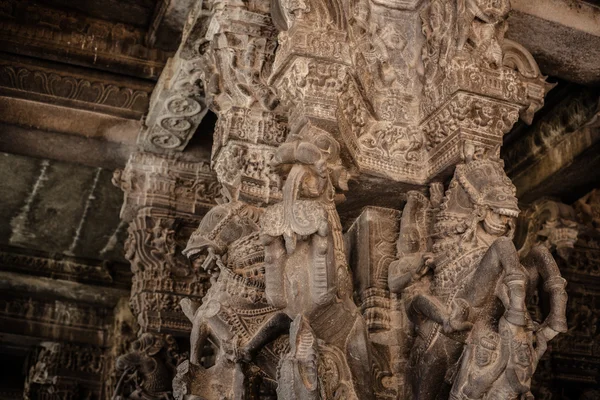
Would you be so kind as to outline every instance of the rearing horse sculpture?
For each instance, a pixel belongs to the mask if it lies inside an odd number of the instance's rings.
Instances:
[[[262,334],[274,326],[285,332],[290,320],[266,302],[264,288],[263,247],[259,239],[259,219],[263,210],[240,201],[233,200],[210,210],[203,219],[199,227],[190,238],[184,254],[194,261],[195,267],[202,267],[212,275],[211,281],[212,285],[203,299],[202,305],[195,304],[188,299],[182,300],[181,307],[192,323],[190,360],[179,367],[176,379],[182,383],[177,385],[196,398],[217,398],[231,400],[240,400],[249,396],[256,396],[259,388],[249,384],[248,364],[241,362],[254,360],[253,377],[274,383],[280,355],[273,347],[264,346],[273,339]],[[210,340],[217,348],[215,364],[209,368],[205,368],[202,363],[206,347]],[[183,393],[174,393],[177,399],[187,398]]]
[[[265,248],[265,289],[268,302],[281,310],[293,321],[290,332],[290,351],[283,358],[279,368],[278,397],[289,399],[368,399],[373,397],[370,381],[370,367],[366,326],[356,306],[351,299],[352,287],[344,251],[341,224],[334,203],[334,182],[343,188],[346,184],[343,170],[339,161],[339,145],[325,133],[307,141],[296,140],[283,144],[275,154],[274,165],[279,166],[291,166],[283,191],[283,201],[268,208],[263,216],[261,235]]]

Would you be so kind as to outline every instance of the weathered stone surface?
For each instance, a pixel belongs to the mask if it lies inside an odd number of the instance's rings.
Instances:
[[[0,95],[22,98],[96,111],[133,119],[139,119],[147,110],[152,84],[146,81],[131,79],[124,79],[118,76],[104,73],[91,73],[81,68],[63,66],[23,57],[17,57],[2,53],[0,57]]]
[[[292,0],[128,1],[96,0],[67,7],[65,0],[46,0],[39,4],[0,1],[0,48],[11,54],[0,63],[1,150],[28,156],[4,155],[0,221],[1,299],[0,355],[9,347],[22,361],[27,350],[49,341],[34,357],[25,389],[29,397],[128,399],[254,399],[531,398],[530,391],[545,399],[555,385],[564,384],[563,395],[594,396],[596,357],[596,269],[597,192],[581,196],[597,185],[600,175],[581,167],[586,160],[600,166],[597,148],[597,93],[560,82],[539,115],[551,85],[545,82],[548,71],[567,80],[595,83],[596,8],[577,1],[544,0],[542,6],[518,0]],[[81,370],[74,354],[98,354],[103,364],[92,372]],[[148,92],[167,57],[171,56],[150,99]],[[560,273],[570,280],[574,301],[566,304],[565,282]],[[557,193],[564,203],[539,197]],[[113,181],[125,195],[107,185],[114,168]],[[541,61],[541,68],[527,49],[529,44]],[[131,271],[123,271],[123,249]],[[519,118],[532,126],[512,127]],[[580,48],[590,57],[581,61]]]
[[[124,230],[118,218],[118,211],[122,202],[121,193],[111,185],[112,173],[100,168],[76,167],[72,164],[23,157],[3,153],[0,159],[2,179],[0,185],[0,195],[5,205],[0,213],[2,219],[0,240],[5,244],[53,253],[123,262],[122,241]]]
[[[182,32],[187,18],[194,4],[194,0],[181,0],[177,1],[163,0],[157,0],[155,8],[154,15],[149,28],[146,38],[147,43],[151,46],[170,51],[176,51],[181,41]]]
[[[564,197],[572,202],[587,191],[596,178],[594,165],[597,165],[597,150],[600,131],[597,125],[599,101],[598,90],[579,88],[571,93],[565,95],[565,89],[561,90],[556,94],[559,101],[549,109],[530,127],[508,138],[509,142],[503,150],[503,156],[506,161],[507,172],[518,188],[521,200],[528,202],[543,195]]]
[[[144,42],[145,38],[145,29],[117,22],[112,22],[87,16],[83,13],[68,11],[29,2],[23,2],[12,0],[6,0],[2,2],[3,11],[0,15],[0,50],[8,52],[78,65],[82,65],[103,70],[113,71],[143,78],[157,79],[168,57],[164,51],[147,47]]]
[[[576,83],[596,85],[600,82],[600,10],[598,2],[586,2],[574,0],[543,0],[534,2],[526,0],[512,0],[511,4],[513,8],[508,19],[509,25],[507,37],[524,45],[534,56],[544,74],[559,77]],[[591,5],[585,3],[596,3]]]

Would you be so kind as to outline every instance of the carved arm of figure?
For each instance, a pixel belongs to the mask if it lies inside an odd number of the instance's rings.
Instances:
[[[404,289],[424,276],[429,272],[433,261],[433,255],[430,253],[414,253],[416,254],[407,255],[398,260],[393,261],[389,266],[388,281],[389,289],[391,293],[400,294],[404,291]]]
[[[565,290],[566,284],[566,280],[561,277],[560,271],[554,259],[548,249],[543,246],[535,246],[523,261],[524,266],[529,270],[533,269],[540,274],[543,280],[543,287],[545,292],[549,293],[550,299],[550,312],[541,325],[536,329],[537,345],[536,349],[537,357],[535,366],[546,350],[548,342],[554,338],[559,333],[563,333],[567,332],[566,312],[567,298],[567,294]]]
[[[413,323],[418,324],[424,317],[437,323],[442,326],[445,333],[451,333],[470,329],[474,325],[469,321],[470,307],[466,300],[459,298],[453,300],[449,310],[440,300],[433,296],[421,293],[418,293],[407,306],[407,314],[409,318]]]
[[[416,324],[424,318],[434,321],[443,327],[444,333],[449,333],[466,330],[471,328],[473,324],[468,321],[469,313],[469,303],[463,299],[458,298],[453,301],[449,310],[440,300],[433,296],[423,293],[418,293],[411,299],[407,305],[407,314],[410,320]],[[406,287],[423,278],[430,270],[433,263],[433,255],[430,253],[415,253],[417,254],[406,256],[390,264],[390,273],[388,281],[390,292],[395,293],[402,293]]]

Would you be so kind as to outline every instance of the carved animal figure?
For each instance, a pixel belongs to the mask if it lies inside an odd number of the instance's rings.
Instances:
[[[205,398],[242,399],[247,391],[246,373],[249,369],[239,361],[253,361],[263,368],[260,373],[265,379],[274,381],[278,355],[272,348],[262,348],[272,339],[257,333],[263,325],[276,326],[286,333],[289,319],[280,320],[282,315],[274,313],[277,309],[267,304],[264,295],[263,249],[258,236],[258,220],[263,210],[239,201],[232,201],[213,208],[203,219],[199,227],[190,238],[184,254],[212,274],[212,285],[203,300],[203,305],[195,304],[188,299],[182,301],[182,308],[192,323],[190,361],[181,368],[178,379],[178,385],[186,385],[183,375],[193,373],[200,378],[188,380],[186,391],[179,388],[177,393],[186,392]],[[215,365],[209,368],[201,366],[209,340],[218,347]],[[260,355],[255,354],[262,349]]]
[[[421,400],[444,398],[450,394],[452,399],[516,399],[529,393],[530,380],[540,356],[546,349],[545,343],[558,333],[566,331],[565,307],[566,303],[565,282],[547,249],[543,247],[535,247],[521,264],[518,253],[512,242],[515,220],[519,213],[514,187],[505,174],[500,161],[481,159],[458,165],[433,227],[432,263],[433,273],[430,289],[421,289],[408,304],[408,314],[416,325],[417,336],[411,352],[408,380],[412,384],[410,397]],[[533,325],[526,306],[527,297],[533,293],[540,275],[544,283],[544,288],[550,295],[551,312],[540,326]],[[533,346],[535,334],[537,347]]]
[[[162,337],[149,333],[145,333],[132,343],[130,352],[119,357],[116,362],[116,371],[122,374],[115,389],[113,400],[122,400],[126,399],[137,400],[172,400],[172,391],[171,382],[175,369],[167,348],[168,344]]]
[[[365,323],[351,299],[351,284],[343,246],[341,227],[334,200],[334,182],[343,187],[347,183],[339,161],[339,145],[325,133],[307,141],[294,140],[282,145],[275,154],[274,165],[291,166],[283,191],[283,202],[268,207],[262,219],[261,237],[265,247],[265,272],[266,294],[269,303],[278,308],[293,321],[290,339],[290,352],[283,358],[278,377],[278,397],[289,399],[316,399],[320,398],[369,399],[373,396],[370,384],[370,366]]]

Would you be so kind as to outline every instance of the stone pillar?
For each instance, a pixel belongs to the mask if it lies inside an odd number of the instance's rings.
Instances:
[[[271,21],[269,0],[261,0],[248,3],[227,0],[208,3],[208,27],[205,34],[189,45],[197,46],[200,42],[204,50],[203,56],[204,63],[202,72],[209,106],[218,116],[213,139],[212,166],[221,184],[227,188],[232,199],[238,199],[254,204],[264,204],[281,199],[281,183],[279,175],[270,167],[274,149],[284,142],[288,133],[287,119],[281,108],[280,102],[267,82],[273,63],[276,40],[276,31]],[[197,15],[195,23],[200,24],[203,20]]]
[[[128,398],[135,395],[156,397],[172,395],[171,382],[180,353],[176,338],[187,338],[192,327],[178,304],[184,298],[192,298],[200,303],[208,287],[208,275],[193,266],[181,253],[189,237],[204,215],[215,203],[220,194],[220,189],[207,163],[186,161],[176,156],[161,156],[148,153],[135,153],[131,157],[125,169],[114,173],[114,183],[125,191],[121,218],[129,224],[128,235],[125,245],[125,256],[130,262],[133,275],[130,302],[131,309],[139,327],[138,338],[131,345],[131,351],[115,360],[119,375],[115,391],[116,398]],[[150,367],[156,363],[157,368]]]
[[[225,202],[208,212],[183,251],[197,267],[192,273],[210,273],[212,285],[201,302],[195,292],[180,304],[192,325],[190,359],[180,365],[175,381],[175,397],[230,398],[256,397],[275,391],[285,399],[349,398],[481,398],[496,392],[509,399],[528,395],[532,376],[549,340],[565,329],[565,282],[547,246],[533,246],[520,254],[512,242],[519,209],[515,190],[499,157],[503,137],[520,117],[529,124],[550,88],[530,54],[518,43],[504,39],[510,2],[433,0],[427,1],[364,0],[207,1],[191,12],[178,54],[195,57],[207,106],[218,115],[211,164],[224,191]],[[161,211],[138,210],[130,244],[132,265],[169,265],[179,254],[173,251],[173,221]],[[134,305],[141,325],[153,329],[170,314],[139,306],[157,298],[159,305],[169,307],[179,294],[156,297],[156,290],[134,287]],[[384,200],[398,210],[367,209],[344,239],[337,206],[344,198],[342,191],[348,191],[348,203],[374,205],[388,192],[400,196]],[[541,281],[551,300],[543,324],[533,326],[529,310],[531,288]],[[549,239],[563,250],[569,247],[569,230]],[[205,348],[210,338],[216,341],[215,363],[207,363]]]

